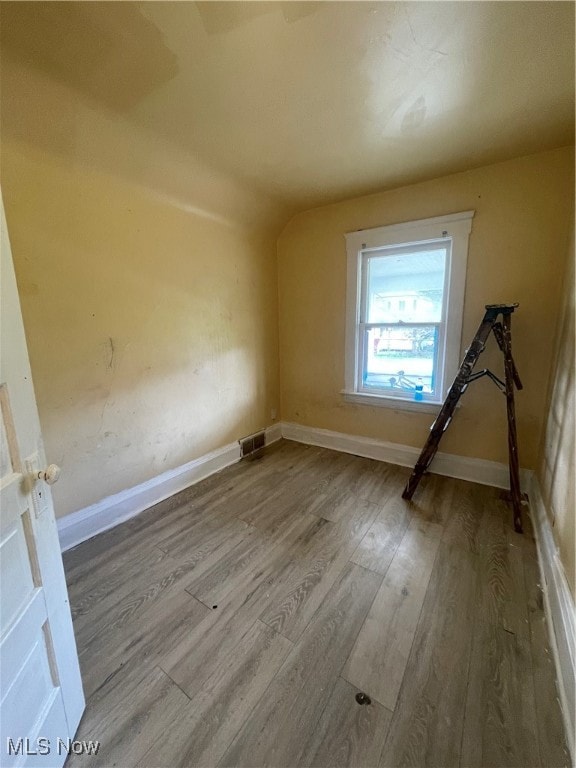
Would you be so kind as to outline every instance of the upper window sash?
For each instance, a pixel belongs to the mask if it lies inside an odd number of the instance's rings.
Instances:
[[[444,237],[411,244],[391,245],[369,249],[364,247],[359,255],[359,265],[361,270],[360,285],[360,310],[357,322],[367,324],[368,306],[368,299],[369,263],[372,258],[399,256],[429,251],[433,245],[445,250],[445,262],[443,292],[440,323],[446,322],[448,292],[450,285],[450,276],[452,249],[452,237]],[[389,250],[388,254],[381,253]]]

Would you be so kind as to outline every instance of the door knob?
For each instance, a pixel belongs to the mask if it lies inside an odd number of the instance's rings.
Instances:
[[[51,464],[43,470],[37,472],[37,478],[45,481],[49,485],[53,485],[59,479],[61,472],[61,468],[55,464]]]

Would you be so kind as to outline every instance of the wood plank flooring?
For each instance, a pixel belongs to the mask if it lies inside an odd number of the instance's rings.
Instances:
[[[513,533],[510,511],[496,489],[432,475],[425,477],[412,503],[399,497],[410,470],[336,452],[283,441],[267,448],[259,459],[236,464],[65,554],[64,558],[87,704],[77,738],[101,741],[98,756],[70,756],[67,765],[141,767],[244,766],[274,768],[303,766],[397,768],[402,766],[530,768],[568,766],[544,618],[533,535]],[[356,694],[363,692],[371,703],[358,704]]]

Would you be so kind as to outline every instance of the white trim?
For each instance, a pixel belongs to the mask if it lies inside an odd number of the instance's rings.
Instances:
[[[532,516],[537,546],[546,617],[552,653],[556,667],[558,692],[562,711],[567,741],[573,760],[575,756],[575,734],[574,730],[576,663],[576,611],[574,602],[560,557],[537,477],[533,476],[530,495]]]
[[[344,400],[351,403],[376,407],[385,407],[397,410],[411,411],[438,415],[443,404],[424,401],[417,401],[400,398],[361,392],[349,392],[342,390],[341,394]]]
[[[215,450],[176,468],[167,471],[141,484],[105,498],[98,502],[57,520],[57,524],[61,550],[65,551],[98,534],[110,529],[195,483],[222,469],[235,463],[240,460],[240,445],[236,442]],[[265,429],[267,445],[281,439],[281,424],[276,424]]]
[[[173,469],[156,476],[141,484],[105,498],[98,502],[57,520],[58,532],[62,551],[66,551],[80,543],[123,522],[176,493],[214,473],[240,460],[240,448],[238,443],[232,443]]]
[[[279,441],[282,437],[282,423],[278,422],[265,429],[266,435],[265,441],[266,445]]]
[[[346,235],[347,251],[347,272],[346,305],[345,350],[345,384],[344,389],[349,392],[357,392],[357,364],[359,352],[358,327],[360,316],[361,276],[361,247],[353,240],[352,235]]]
[[[357,455],[407,467],[413,467],[420,453],[420,448],[360,436],[350,435],[333,431],[284,422],[282,426],[282,436],[286,439]],[[438,452],[435,457],[431,466],[431,472],[447,476],[502,488],[509,488],[509,470],[507,465],[487,460],[460,456]],[[524,490],[529,490],[531,470],[521,469],[521,484]]]
[[[461,212],[418,220],[409,221],[362,230],[354,231],[346,234],[347,241],[359,244],[361,249],[364,243],[371,247],[366,239],[372,236],[379,242],[389,233],[393,235],[397,233],[418,228],[426,229],[433,228],[434,232],[430,236],[430,240],[440,236],[437,232],[442,230],[442,225],[462,221],[468,221],[468,232],[471,231],[472,222],[471,221],[475,214],[475,209]],[[426,239],[426,237],[420,237],[417,239]]]
[[[347,267],[345,357],[345,377],[344,388],[346,392],[362,393],[362,384],[360,375],[362,342],[359,338],[359,329],[361,317],[360,298],[362,294],[361,282],[363,254],[372,249],[442,240],[450,242],[447,252],[446,277],[447,281],[444,292],[444,304],[441,331],[444,335],[441,345],[438,369],[438,387],[436,395],[441,403],[458,371],[459,366],[469,237],[472,227],[472,221],[475,211],[471,210],[448,215],[346,233]]]

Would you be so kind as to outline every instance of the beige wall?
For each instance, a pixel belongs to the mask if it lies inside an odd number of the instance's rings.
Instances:
[[[575,267],[574,230],[573,226],[568,249],[568,255],[561,313],[558,329],[556,352],[553,366],[545,426],[538,464],[537,475],[545,505],[552,525],[562,561],[573,596],[576,594],[575,529],[576,508],[575,493],[576,454],[575,443],[575,421],[576,417],[575,396]]]
[[[277,276],[276,233],[289,212],[268,197],[200,162],[198,158],[150,131],[135,118],[4,54],[2,65],[2,187],[48,459],[60,463],[65,471],[55,491],[57,514],[64,515],[199,456],[270,423],[272,408],[279,408],[278,308],[281,332],[282,419],[419,446],[427,434],[430,416],[343,403],[339,393],[344,381],[345,231],[474,208],[476,212],[471,236],[463,340],[468,342],[477,327],[485,302],[521,301],[514,319],[514,346],[526,389],[517,397],[522,465],[535,467],[545,411],[546,393],[563,271],[567,222],[571,208],[573,153],[566,148],[301,213],[291,221],[279,239]],[[469,389],[457,421],[446,436],[443,449],[457,454],[506,461],[504,400],[487,380]],[[500,361],[493,344],[485,354],[486,364],[499,371]]]
[[[432,417],[425,414],[344,403],[340,391],[344,385],[346,265],[345,232],[472,209],[476,210],[470,242],[465,301],[462,350],[469,343],[481,319],[485,303],[521,302],[513,321],[513,342],[515,357],[525,388],[518,394],[517,407],[521,466],[535,468],[545,412],[546,397],[558,311],[558,298],[563,280],[568,223],[573,204],[573,151],[567,147],[313,210],[295,216],[282,233],[279,244],[280,351],[283,420],[420,447],[425,440]],[[486,378],[469,388],[454,422],[442,441],[442,450],[454,454],[507,462],[506,415],[504,398]],[[501,374],[501,356],[492,340],[481,363]]]
[[[127,120],[38,72],[4,60],[2,71],[2,188],[48,461],[62,465],[63,474],[54,492],[57,515],[65,515],[271,424],[271,408],[279,408],[277,313],[276,233],[279,210],[266,199],[208,168]]]

